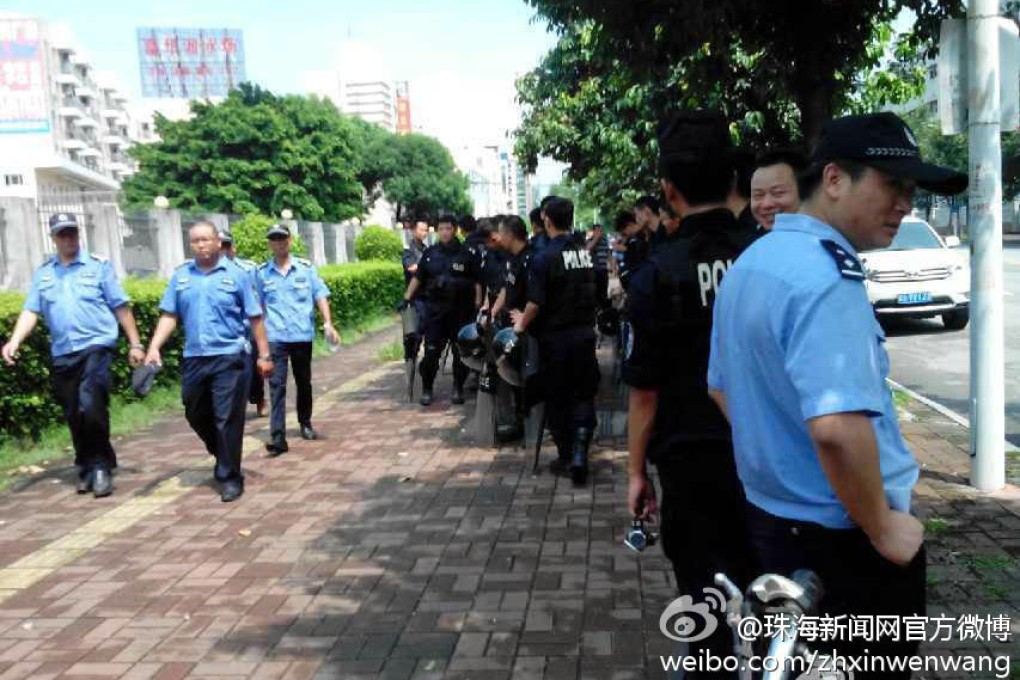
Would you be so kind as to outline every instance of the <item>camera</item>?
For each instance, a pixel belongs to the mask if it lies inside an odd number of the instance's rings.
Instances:
[[[632,520],[630,528],[626,532],[623,544],[637,552],[643,552],[647,547],[655,544],[657,540],[657,535],[653,533],[646,531],[643,520],[637,517]]]

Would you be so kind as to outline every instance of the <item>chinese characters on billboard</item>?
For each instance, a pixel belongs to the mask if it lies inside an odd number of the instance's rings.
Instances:
[[[246,79],[242,31],[230,29],[150,28],[137,29],[142,91],[143,97],[182,98],[224,97]]]
[[[50,128],[46,99],[46,91],[43,73],[43,53],[39,25],[35,20],[25,19],[0,19],[0,133],[48,132]]]
[[[407,81],[396,82],[396,112],[397,120],[396,129],[397,133],[403,135],[410,134],[412,130],[409,93],[409,85]]]

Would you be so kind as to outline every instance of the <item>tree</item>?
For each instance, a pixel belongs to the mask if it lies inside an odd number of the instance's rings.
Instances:
[[[443,212],[459,214],[471,212],[472,203],[468,195],[468,178],[458,171],[448,150],[435,139],[419,134],[411,134],[392,137],[397,171],[382,182],[384,194],[396,207],[398,221],[409,217],[435,220]]]
[[[397,174],[400,170],[397,153],[397,144],[394,134],[381,127],[355,117],[352,121],[354,132],[355,165],[357,169],[357,178],[363,187],[365,210],[370,211],[382,195],[383,182]]]
[[[806,141],[816,140],[823,123],[831,117],[854,84],[856,74],[876,66],[876,55],[868,49],[877,26],[891,23],[904,8],[916,14],[915,27],[908,40],[917,45],[930,45],[944,17],[961,13],[963,0],[845,0],[841,2],[819,2],[815,0],[789,0],[785,2],[748,2],[741,0],[526,0],[556,30],[565,33],[586,22],[592,22],[602,30],[607,52],[625,58],[644,83],[699,54],[705,55],[698,65],[699,75],[716,78],[707,82],[731,83],[728,72],[733,60],[727,57],[741,52],[753,61],[758,75],[768,75],[774,93],[792,101],[799,116],[799,127]]]
[[[362,215],[362,191],[354,169],[353,124],[328,101],[295,96],[278,97],[254,85],[243,84],[221,103],[192,102],[192,119],[173,122],[157,114],[155,125],[162,141],[132,147],[131,152],[140,162],[140,171],[124,183],[125,200],[130,204],[150,206],[153,196],[165,195],[176,208],[240,214],[258,213],[277,214],[286,207],[304,219],[338,221]]]

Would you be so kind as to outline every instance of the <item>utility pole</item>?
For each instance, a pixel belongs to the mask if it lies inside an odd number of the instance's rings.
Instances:
[[[969,150],[969,195],[968,220],[971,237],[970,363],[971,425],[972,442],[971,463],[971,484],[981,491],[997,490],[1005,485],[1005,451],[1004,344],[1001,159],[998,0],[970,0],[967,13],[967,79]]]

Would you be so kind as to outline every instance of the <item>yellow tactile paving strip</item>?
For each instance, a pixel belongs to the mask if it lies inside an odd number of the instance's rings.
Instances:
[[[185,470],[161,483],[145,495],[132,497],[108,512],[0,570],[0,603],[71,563],[112,537],[124,531],[146,517],[205,483],[209,477],[208,468]],[[344,396],[363,388],[395,368],[391,363],[368,371],[317,397],[312,415],[319,415],[339,402]],[[243,443],[243,454],[250,454],[264,446],[264,442],[251,436],[245,436]]]

